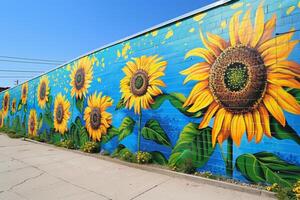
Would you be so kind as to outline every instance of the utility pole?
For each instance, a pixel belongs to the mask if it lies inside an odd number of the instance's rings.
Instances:
[[[16,80],[15,83],[17,85],[19,85],[19,80]]]

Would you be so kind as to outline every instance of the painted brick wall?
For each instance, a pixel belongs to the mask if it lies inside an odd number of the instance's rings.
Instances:
[[[42,76],[0,94],[1,107],[0,120],[1,130],[7,130],[31,136],[37,136],[54,143],[71,139],[78,148],[88,141],[94,141],[101,145],[101,151],[112,154],[137,151],[150,152],[155,163],[167,165],[173,170],[189,173],[208,171],[216,175],[228,176],[244,182],[291,185],[300,177],[299,135],[300,93],[300,59],[299,54],[300,2],[295,0],[281,1],[244,0],[232,2],[183,19],[115,45],[102,49],[65,65]]]

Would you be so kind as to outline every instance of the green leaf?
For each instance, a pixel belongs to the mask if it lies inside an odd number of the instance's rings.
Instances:
[[[116,106],[115,110],[119,110],[124,108],[125,106],[124,100],[122,99],[120,99]]]
[[[84,145],[85,143],[89,141],[89,136],[87,131],[85,127],[81,127],[80,132],[80,146]]]
[[[168,163],[168,161],[162,153],[158,151],[154,151],[149,153],[152,155],[152,159],[153,163],[161,165],[167,165]]]
[[[122,122],[120,127],[119,128],[119,135],[118,140],[119,142],[132,133],[132,132],[134,128],[135,123],[136,123],[132,118],[127,116],[127,117],[124,118]]]
[[[53,115],[50,111],[46,111],[44,114],[44,118],[43,116],[44,121],[50,128],[53,127],[54,123],[53,119]]]
[[[103,135],[102,134],[101,141],[101,142],[105,144],[106,143],[108,142],[113,138],[118,135],[119,135],[119,130],[116,128],[112,126],[107,130],[107,134]]]
[[[114,157],[112,158],[117,157],[119,156],[119,153],[122,149],[126,148],[123,144],[119,144],[116,149],[112,152],[111,157]]]
[[[18,104],[17,110],[20,111],[21,110],[23,105],[21,99]]]
[[[166,94],[167,93],[159,95],[158,96],[154,98],[155,103],[151,105],[151,108],[155,110],[159,108],[164,102],[164,101],[168,100],[175,108],[185,115],[189,117],[199,118],[202,117],[202,111],[200,111],[193,113],[186,111],[191,107],[183,107],[184,102],[186,101],[186,97],[183,94],[179,93],[174,93]]]
[[[165,132],[162,128],[157,120],[150,119],[146,124],[144,128],[142,130],[142,135],[145,139],[154,141],[155,142],[159,144],[164,145],[170,147],[171,147],[171,143],[169,138]]]
[[[192,171],[192,170],[205,165],[214,151],[215,148],[212,146],[211,137],[211,129],[210,127],[202,129],[198,129],[199,124],[189,123],[184,127],[176,144],[172,151],[172,153],[169,159],[169,166],[179,171],[186,172]]]
[[[254,154],[244,154],[239,156],[236,161],[236,166],[239,171],[249,180],[255,183],[266,182],[271,184],[276,183],[282,186],[287,187],[291,187],[298,180],[300,180],[300,167],[286,162],[275,155],[271,153],[265,152],[261,152]]]
[[[50,110],[53,100],[53,98],[50,94],[48,97],[48,100],[46,104],[46,109]]]
[[[271,116],[270,123],[270,127],[273,138],[274,137],[277,139],[282,140],[286,139],[293,140],[300,145],[300,137],[295,130],[286,123],[285,127],[283,127],[279,122],[278,124],[277,120],[272,117]]]
[[[84,98],[81,98],[77,99],[76,97],[76,106],[78,110],[82,113],[83,112],[84,102]]]
[[[43,124],[43,118],[42,113],[39,114],[38,125],[38,129],[41,129]]]

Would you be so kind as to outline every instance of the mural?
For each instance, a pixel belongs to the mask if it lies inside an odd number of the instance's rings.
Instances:
[[[298,122],[300,113],[300,59],[297,53],[299,49],[299,23],[296,19],[300,12],[300,4],[294,0],[278,2],[274,0],[265,2],[251,0],[246,2],[242,1],[224,5],[170,24],[161,28],[92,53],[46,74],[0,94],[0,130],[10,130],[33,137],[40,137],[49,142],[73,141],[75,149],[95,141],[100,146],[101,150],[113,156],[119,154],[132,162],[134,153],[141,157],[150,155],[154,163],[167,166],[173,170],[188,173],[206,171],[245,182],[269,184],[277,183],[283,186],[291,186],[300,179],[300,127]]]

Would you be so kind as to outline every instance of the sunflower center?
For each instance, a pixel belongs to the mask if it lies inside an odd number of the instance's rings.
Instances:
[[[90,124],[92,128],[92,129],[96,130],[100,127],[101,123],[101,116],[100,109],[98,108],[93,108],[90,114]]]
[[[85,78],[85,74],[83,69],[81,68],[79,69],[78,69],[75,75],[75,86],[77,90],[79,90],[84,86]]]
[[[267,75],[264,63],[259,53],[256,49],[240,45],[241,46],[230,47],[223,51],[212,66],[211,68],[209,80],[209,86],[216,101],[224,107],[225,109],[234,113],[244,113],[249,112],[255,109],[261,101],[266,89],[266,79]]]
[[[15,109],[16,103],[14,101],[12,104],[12,108]]]
[[[56,115],[56,119],[59,124],[62,123],[63,119],[64,112],[63,107],[60,103],[57,107],[56,113],[55,117]]]
[[[148,76],[146,72],[142,70],[138,70],[135,74],[131,79],[130,84],[131,91],[134,95],[138,96],[142,96],[143,95],[147,92],[149,81]]]
[[[2,113],[0,116],[0,128],[2,125],[2,120],[3,122]]]
[[[42,84],[41,82],[40,93],[40,99],[43,100],[45,99],[46,93],[46,86],[44,82]]]
[[[225,71],[225,75],[224,79],[226,87],[231,91],[239,91],[243,89],[246,85],[249,77],[248,74],[248,70],[246,66],[242,63],[240,63],[236,62],[229,65]]]
[[[27,95],[26,94],[26,88],[24,88],[22,92],[23,96]]]
[[[35,129],[35,123],[33,119],[31,119],[30,122],[30,130],[32,133]]]

